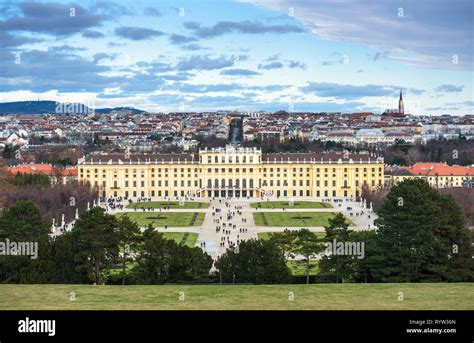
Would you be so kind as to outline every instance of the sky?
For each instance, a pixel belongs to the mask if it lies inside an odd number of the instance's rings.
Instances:
[[[429,0],[407,1],[336,0],[160,1],[122,1],[111,2],[84,1],[76,2],[34,2],[0,1],[0,102],[31,100],[52,100],[71,103],[80,102],[94,108],[129,106],[153,112],[235,110],[252,112],[256,111],[369,112],[380,113],[386,109],[397,109],[399,92],[403,92],[406,113],[434,115],[447,114],[461,115],[474,113],[474,2],[470,0]]]

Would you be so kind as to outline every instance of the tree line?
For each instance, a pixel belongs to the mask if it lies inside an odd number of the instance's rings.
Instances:
[[[82,213],[71,231],[54,238],[49,235],[51,222],[46,220],[33,202],[21,199],[4,211],[0,218],[0,240],[7,238],[13,241],[36,241],[39,246],[39,256],[35,261],[23,256],[0,256],[0,283],[90,283],[103,284],[227,283],[276,284],[297,282],[290,272],[287,262],[295,257],[304,262],[305,282],[470,282],[474,281],[474,265],[470,234],[465,225],[461,209],[450,195],[439,192],[423,180],[415,179],[402,182],[391,189],[379,210],[379,217],[375,223],[378,230],[352,231],[345,216],[339,213],[329,220],[324,238],[304,229],[272,234],[269,240],[248,240],[228,250],[215,261],[199,247],[189,247],[167,239],[151,227],[142,232],[126,215],[118,218],[97,207]],[[311,276],[312,268],[317,268],[316,276]],[[346,248],[339,251],[339,246],[353,248],[349,252]]]
[[[162,234],[149,229],[142,233],[137,225],[126,216],[119,218],[106,213],[104,209],[97,207],[83,213],[76,222],[73,229],[54,238],[50,236],[50,223],[42,217],[40,212],[33,202],[26,200],[20,200],[5,211],[0,218],[0,238],[8,238],[10,242],[38,242],[38,258],[32,259],[28,256],[0,256],[0,283],[43,283],[148,284],[159,284],[171,282],[206,282],[213,263],[212,258],[199,248],[191,248],[176,243],[172,240],[165,239]],[[129,263],[135,264],[130,273],[126,272]]]

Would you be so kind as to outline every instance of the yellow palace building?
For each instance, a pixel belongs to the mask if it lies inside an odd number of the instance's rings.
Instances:
[[[82,159],[78,166],[78,179],[88,183],[99,190],[99,194],[104,197],[121,196],[126,198],[145,197],[156,197],[160,198],[177,197],[258,197],[267,196],[283,198],[351,198],[359,195],[364,185],[373,188],[382,186],[384,178],[384,165],[383,158],[368,154],[330,153],[264,153],[256,148],[238,148],[229,146],[222,148],[201,150],[197,153],[169,154],[114,154],[92,155]]]

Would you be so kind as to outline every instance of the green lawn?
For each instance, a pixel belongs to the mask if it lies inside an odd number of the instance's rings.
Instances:
[[[165,232],[167,233],[163,233],[164,238],[171,240],[173,240],[177,243],[180,244],[184,244],[189,247],[194,247],[198,237],[198,233],[192,233],[188,232],[184,233],[180,232]]]
[[[279,234],[279,232],[261,232],[257,234],[258,238],[262,240],[268,240],[272,234]],[[325,237],[325,232],[314,232],[314,233],[318,239],[319,237],[320,239]]]
[[[179,201],[154,201],[150,202],[144,202],[132,203],[126,206],[128,208],[136,208],[141,209],[142,207],[147,208],[159,208],[168,207],[172,209],[200,209],[200,208],[204,209],[209,207],[209,203],[205,202],[184,202],[183,205],[180,205]]]
[[[292,227],[322,227],[328,224],[328,219],[332,218],[337,213],[333,212],[254,212],[253,216],[256,226]]]
[[[0,285],[0,309],[5,310],[472,310],[474,306],[474,283],[406,283],[402,284],[320,284],[304,285],[300,284],[278,285],[261,285],[257,286],[245,285],[201,285],[197,286],[181,285],[155,286],[108,286],[76,285],[41,285],[7,284]],[[75,300],[70,300],[70,292],[74,292]],[[403,295],[403,300],[398,300],[401,291]],[[179,300],[180,295],[184,295],[184,301]],[[290,293],[295,297],[290,301]]]
[[[204,222],[205,213],[191,212],[123,212],[115,214],[118,218],[123,215],[128,215],[131,220],[136,222],[141,227],[145,227],[151,223],[155,227],[163,227],[166,225],[169,227],[177,227],[200,226]]]
[[[288,201],[266,201],[262,202],[251,203],[252,208],[289,208],[293,208],[297,209],[302,208],[332,208],[333,206],[328,203],[317,202],[305,201],[294,201],[294,204],[290,206]]]

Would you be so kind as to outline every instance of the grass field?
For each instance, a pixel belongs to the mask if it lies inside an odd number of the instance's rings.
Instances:
[[[257,234],[258,238],[262,240],[267,240],[269,239],[271,234],[278,234],[278,232],[261,232]],[[318,239],[319,237],[320,239],[325,237],[325,232],[314,232],[314,233]]]
[[[191,212],[124,212],[120,213],[117,213],[116,216],[128,215],[131,220],[136,222],[141,227],[145,227],[151,223],[155,227],[163,227],[166,225],[169,227],[178,227],[201,226],[204,220],[205,213]]]
[[[140,209],[144,207],[145,208],[159,208],[168,207],[171,209],[204,209],[209,207],[209,203],[203,202],[184,202],[182,206],[179,203],[179,201],[153,201],[151,202],[146,202],[132,203],[126,206],[126,207],[131,209],[136,208]]]
[[[189,247],[194,247],[198,237],[198,233],[192,233],[188,232],[184,233],[178,232],[165,232],[167,233],[163,233],[164,238],[171,240],[173,240],[177,243],[179,244],[183,244]]]
[[[333,212],[254,212],[253,216],[256,226],[292,227],[322,227],[328,224],[328,219],[332,218],[337,213]]]
[[[293,208],[297,209],[302,208],[332,208],[332,205],[328,203],[317,202],[305,201],[294,201],[294,205],[289,205],[289,201],[266,201],[262,202],[251,203],[250,206],[253,208],[289,208]]]
[[[290,285],[263,285],[257,286],[229,285],[221,286],[217,285],[193,286],[180,285],[158,286],[103,286],[81,285],[28,285],[6,284],[0,285],[0,310],[143,310],[372,310],[474,310],[474,283],[410,283],[408,284],[338,284]],[[75,301],[69,300],[71,291],[75,293]],[[290,291],[294,294],[294,300],[289,300]],[[180,293],[185,296],[183,301],[179,300]],[[400,291],[403,295],[403,300],[398,300]]]

